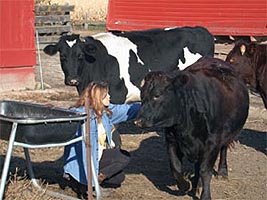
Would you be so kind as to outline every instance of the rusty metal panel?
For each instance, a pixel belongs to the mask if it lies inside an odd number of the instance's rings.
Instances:
[[[0,0],[0,67],[32,66],[36,65],[35,42],[34,14],[34,0],[23,0],[25,1],[17,0]]]
[[[215,35],[263,36],[267,36],[267,0],[219,0],[217,1],[211,0],[136,0],[109,0],[107,19],[107,31],[122,31],[139,30],[153,28],[159,28],[178,26],[194,26],[198,25],[206,27]]]

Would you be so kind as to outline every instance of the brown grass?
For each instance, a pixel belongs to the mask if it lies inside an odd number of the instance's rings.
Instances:
[[[24,199],[33,200],[44,199],[45,194],[37,189],[38,188],[34,187],[32,181],[27,178],[26,171],[23,176],[18,175],[18,168],[16,168],[16,172],[15,173],[10,175],[6,189],[5,196],[6,194],[5,199],[8,200]],[[47,185],[45,185],[41,184],[44,189],[46,189]],[[45,198],[48,200],[52,199],[54,198]],[[17,195],[20,194],[19,196]]]

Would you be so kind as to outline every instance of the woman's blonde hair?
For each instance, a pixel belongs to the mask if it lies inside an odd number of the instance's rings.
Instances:
[[[94,82],[90,82],[86,88],[83,91],[78,100],[74,106],[75,107],[85,106],[85,98],[88,98],[89,100],[89,106],[95,113],[97,117],[98,121],[100,121],[104,110],[106,111],[108,115],[111,115],[113,113],[103,104],[103,100],[108,94],[108,84],[104,82],[96,82],[92,81]]]

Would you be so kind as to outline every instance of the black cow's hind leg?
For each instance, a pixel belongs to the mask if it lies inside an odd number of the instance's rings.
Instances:
[[[207,170],[204,171],[200,170],[200,174],[203,185],[203,189],[202,190],[200,199],[203,200],[211,200],[210,187],[210,183],[212,175],[211,171]]]
[[[213,146],[210,146],[210,150],[206,152],[203,156],[204,160],[201,162],[199,171],[201,179],[203,186],[200,199],[203,200],[211,200],[210,183],[211,181],[213,168],[218,155],[220,150]]]
[[[227,146],[222,146],[220,152],[220,159],[218,169],[218,176],[221,176],[225,178],[228,176],[227,161]]]

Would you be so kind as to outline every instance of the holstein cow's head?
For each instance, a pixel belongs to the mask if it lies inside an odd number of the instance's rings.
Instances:
[[[79,35],[74,34],[72,35],[65,35],[61,37],[58,43],[54,44],[48,45],[44,48],[44,52],[49,55],[52,56],[59,52],[60,56],[60,58],[61,66],[65,76],[65,84],[71,86],[77,86],[80,84],[81,80],[79,76],[79,67],[84,65],[85,60],[84,58],[84,54],[82,50],[83,48],[84,42],[81,40]]]
[[[119,64],[115,57],[108,54],[107,50],[103,44],[98,40],[90,36],[86,37],[82,41],[79,36],[80,35],[76,35],[66,35],[61,37],[58,43],[51,45],[49,45],[44,48],[44,52],[49,55],[54,55],[59,51],[61,66],[65,76],[65,85],[76,86],[79,94],[86,88],[89,82],[94,81],[106,81],[109,85],[109,90],[111,97],[111,103],[121,103],[125,102],[126,97],[127,93],[127,89],[124,83],[124,79],[120,77]]]

